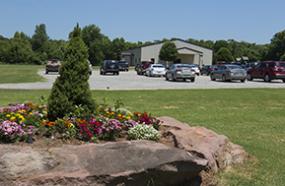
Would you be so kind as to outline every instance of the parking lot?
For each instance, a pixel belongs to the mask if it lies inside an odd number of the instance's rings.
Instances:
[[[208,89],[231,88],[285,88],[285,83],[279,80],[275,80],[269,83],[267,83],[262,80],[247,81],[244,83],[240,83],[239,81],[231,82],[211,81],[208,76],[196,76],[196,79],[194,83],[188,81],[186,82],[181,81],[175,82],[166,81],[164,77],[154,77],[138,76],[135,71],[124,72],[120,72],[120,76],[112,75],[99,75],[99,70],[93,70],[93,72],[89,79],[89,83],[92,90],[124,90],[157,89]],[[45,75],[43,70],[38,73],[46,78],[45,82],[28,83],[10,84],[0,84],[0,88],[5,89],[51,89],[52,85],[56,78],[58,74],[51,74]]]

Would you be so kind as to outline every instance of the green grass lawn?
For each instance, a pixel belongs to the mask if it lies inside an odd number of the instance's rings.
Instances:
[[[231,89],[223,90],[175,90],[143,91],[93,91],[93,96],[98,102],[102,102],[105,97],[108,103],[112,103],[116,100],[121,99],[127,108],[134,111],[147,111],[159,116],[171,116],[176,118],[191,125],[195,125],[204,126],[229,137],[235,143],[242,145],[254,158],[246,165],[232,169],[219,175],[219,178],[222,185],[265,186],[280,186],[285,185],[285,89]],[[5,105],[12,102],[22,102],[27,100],[38,101],[40,96],[48,96],[49,91],[34,91],[0,90],[0,105]]]
[[[42,68],[43,68],[43,66],[35,65],[7,65],[1,64],[0,67],[0,83],[18,83],[33,82],[44,81],[44,78],[37,74],[38,70]]]

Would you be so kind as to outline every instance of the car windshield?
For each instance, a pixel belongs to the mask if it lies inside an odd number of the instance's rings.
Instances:
[[[241,66],[235,65],[228,65],[227,68],[232,69],[241,69]]]
[[[106,64],[109,65],[116,65],[119,64],[115,61],[107,61]]]
[[[279,65],[280,67],[284,67],[285,69],[285,63],[280,62]]]
[[[178,65],[175,67],[180,68],[191,68],[191,66],[187,64],[181,64],[183,65]]]
[[[154,65],[151,67],[156,68],[164,68],[164,66],[162,65]]]

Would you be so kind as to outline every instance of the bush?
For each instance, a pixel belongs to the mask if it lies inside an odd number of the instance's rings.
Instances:
[[[135,126],[128,131],[128,135],[129,139],[136,140],[151,140],[155,141],[159,140],[159,138],[160,136],[158,131],[152,126],[141,124],[139,124]]]
[[[88,54],[88,50],[80,36],[81,30],[77,24],[74,30],[70,35],[70,40],[66,49],[65,53],[64,60],[61,67],[59,72],[60,76],[56,80],[53,86],[48,102],[48,116],[49,120],[54,121],[58,118],[62,118],[67,115],[75,111],[78,106],[82,107],[85,111],[90,112],[95,111],[95,104],[91,97],[91,93],[88,82],[89,77]]]

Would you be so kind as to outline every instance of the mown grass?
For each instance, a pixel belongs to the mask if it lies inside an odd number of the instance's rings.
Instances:
[[[9,65],[1,64],[0,67],[0,83],[20,83],[33,82],[44,81],[44,78],[37,74],[38,70],[45,67],[37,65]]]
[[[165,115],[174,117],[191,125],[195,125],[204,126],[227,136],[235,143],[242,145],[254,158],[244,166],[240,166],[220,174],[219,179],[221,185],[265,186],[269,185],[278,186],[285,185],[285,89],[231,89],[223,90],[167,90],[145,91],[93,91],[93,95],[97,102],[103,102],[104,97],[109,104],[120,99],[128,109],[135,111],[147,111],[159,116]],[[14,90],[0,90],[0,105],[5,105],[12,102],[22,102],[27,100],[38,101],[40,96],[47,96],[50,91],[36,90],[28,90],[24,91]]]

